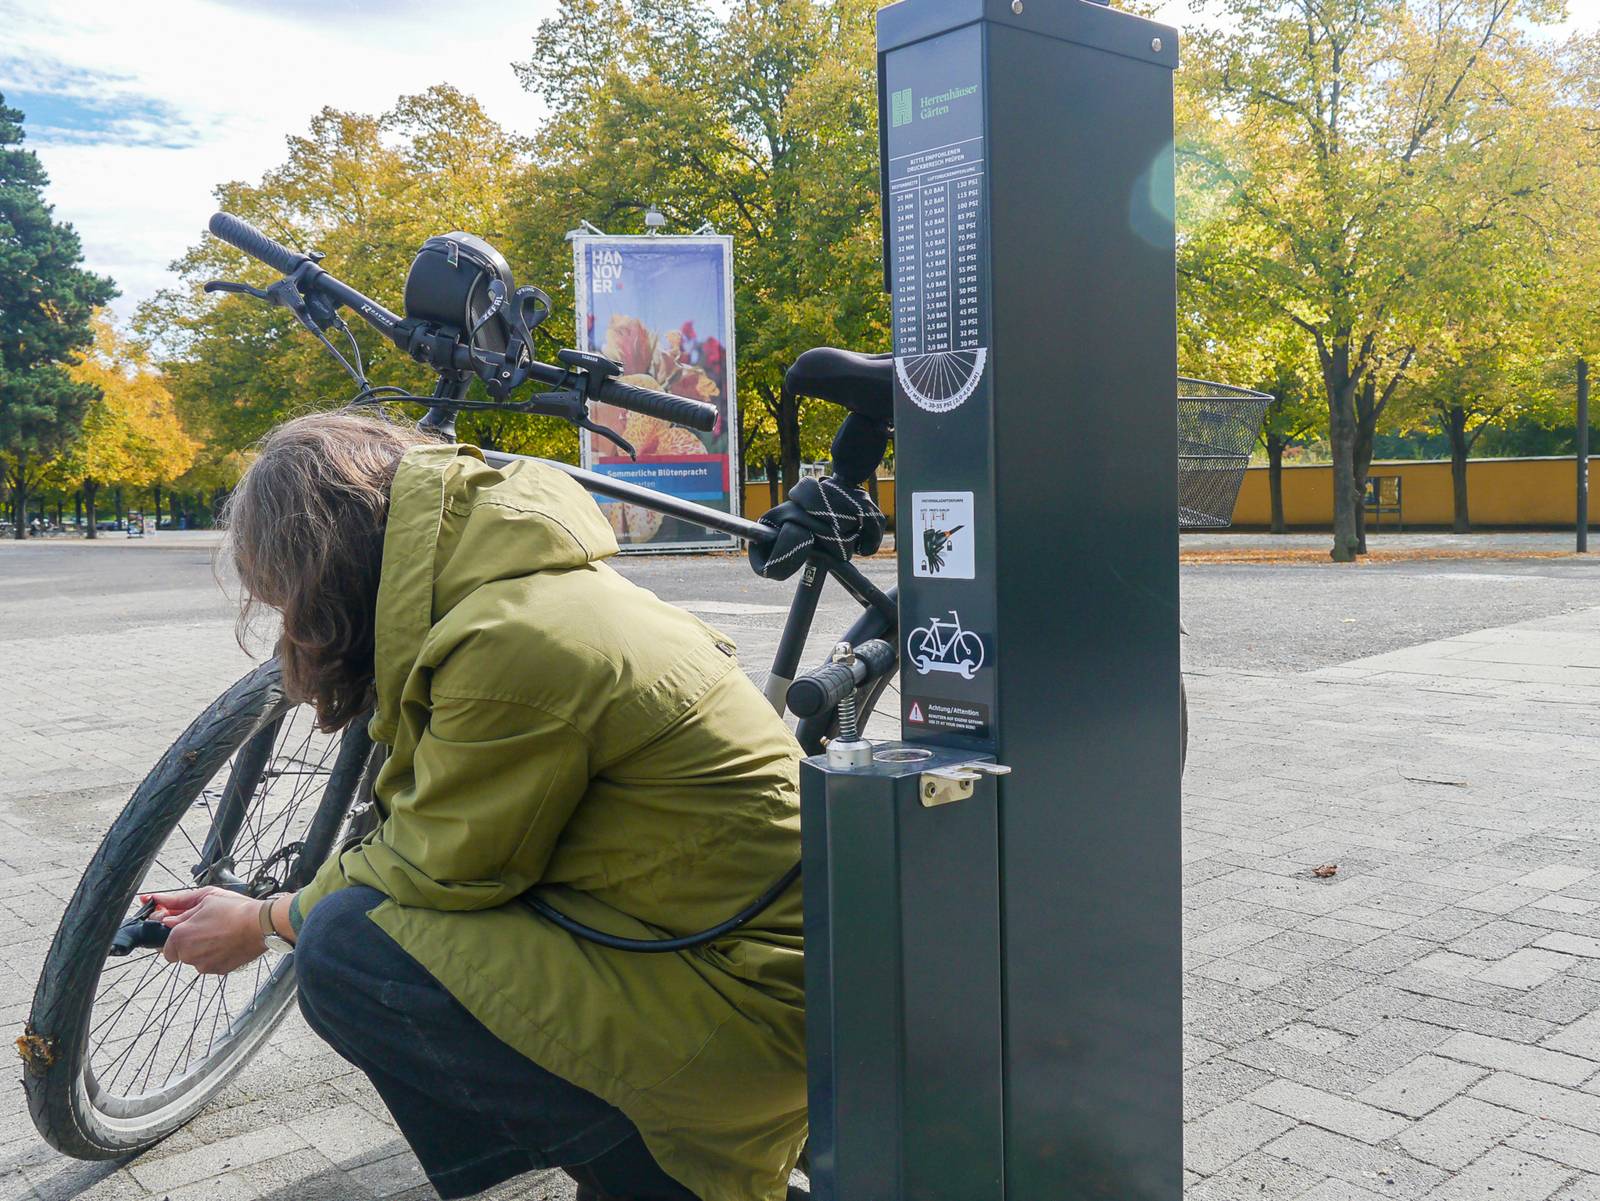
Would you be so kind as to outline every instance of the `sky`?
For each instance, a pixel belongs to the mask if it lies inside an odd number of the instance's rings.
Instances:
[[[215,206],[211,190],[224,180],[255,180],[285,158],[285,138],[303,131],[323,105],[379,113],[401,96],[444,81],[478,97],[497,121],[517,132],[532,132],[541,118],[541,101],[521,89],[509,64],[529,56],[535,26],[556,9],[556,0],[132,0],[0,0],[0,95],[25,114],[26,145],[38,153],[51,180],[46,195],[58,219],[72,222],[83,240],[87,266],[114,277],[123,293],[113,306],[120,318],[170,280],[168,265],[199,239]]]
[[[517,132],[532,133],[541,119],[541,102],[521,89],[509,64],[528,56],[536,24],[556,8],[556,0],[187,0],[0,0],[0,90],[9,105],[24,110],[28,145],[37,151],[51,179],[46,197],[82,237],[88,267],[112,276],[123,291],[113,308],[122,318],[171,279],[167,267],[202,235],[217,183],[236,179],[255,180],[285,158],[285,138],[304,131],[315,111],[326,105],[376,114],[399,97],[445,81],[480,98],[495,121]],[[1600,28],[1600,0],[1569,0],[1570,28]],[[1158,15],[1181,28],[1195,21],[1189,0],[1167,0]]]

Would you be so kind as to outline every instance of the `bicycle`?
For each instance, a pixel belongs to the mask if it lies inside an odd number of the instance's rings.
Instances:
[[[263,958],[227,976],[198,976],[160,957],[164,932],[137,895],[214,884],[257,897],[302,887],[336,846],[373,828],[379,816],[370,787],[383,748],[372,743],[361,720],[334,736],[318,733],[308,710],[285,697],[277,664],[268,659],[223,693],[184,732],[137,788],[83,873],[48,953],[20,1048],[30,1112],[45,1141],[68,1155],[88,1159],[120,1158],[149,1148],[190,1120],[259,1051],[295,997],[293,957]],[[458,233],[428,240],[407,278],[403,317],[337,279],[320,265],[323,256],[295,253],[232,215],[217,213],[209,223],[213,234],[283,274],[267,289],[216,280],[206,290],[244,294],[284,307],[341,362],[360,386],[352,404],[414,401],[429,405],[422,425],[449,439],[457,412],[486,407],[556,416],[626,445],[590,418],[589,404],[600,402],[706,430],[717,417],[712,405],[620,384],[618,365],[597,355],[562,349],[556,366],[534,359],[532,330],[550,314],[550,299],[536,288],[516,288],[504,259],[483,240]],[[896,688],[899,639],[894,589],[880,590],[850,559],[875,541],[860,487],[884,460],[893,426],[894,357],[819,347],[798,357],[784,381],[790,391],[839,404],[847,411],[833,443],[833,477],[796,486],[787,502],[758,523],[566,464],[540,460],[595,492],[745,540],[759,575],[798,579],[764,689],[768,702],[796,718],[795,735],[807,754],[818,754],[843,729],[852,734]],[[355,338],[339,314],[346,307],[439,378],[428,397],[367,383]],[[837,580],[862,611],[837,641],[863,653],[836,655],[808,674],[797,671],[825,583]],[[929,663],[974,661],[957,619],[949,639],[927,629]],[[546,386],[526,401],[511,396],[529,382]],[[483,452],[490,464],[503,465],[526,456]],[[327,336],[334,331],[349,338],[349,358]],[[472,381],[481,381],[488,400],[467,398]]]
[[[30,1112],[44,1139],[65,1154],[88,1159],[123,1157],[147,1149],[191,1119],[263,1045],[294,999],[293,957],[266,958],[227,976],[200,976],[160,957],[163,933],[137,895],[214,884],[257,897],[301,887],[342,840],[365,832],[377,817],[370,790],[378,755],[361,720],[332,737],[317,733],[308,710],[285,697],[277,664],[268,659],[231,687],[197,718],[138,787],[88,865],[48,952],[21,1047]],[[299,255],[226,213],[211,220],[211,232],[284,275],[267,290],[221,281],[207,290],[247,294],[285,307],[345,365],[360,385],[355,404],[417,399],[430,407],[421,424],[449,438],[458,411],[487,407],[553,415],[622,441],[590,420],[589,404],[599,402],[707,430],[718,416],[712,405],[620,384],[617,363],[575,350],[560,351],[557,366],[535,360],[531,331],[549,312],[549,299],[535,288],[516,289],[503,257],[468,234],[429,239],[407,281],[405,315],[395,314],[320,267],[321,255]],[[796,736],[808,753],[818,753],[837,730],[837,702],[850,695],[862,724],[893,686],[895,656],[876,657],[820,686],[797,671],[825,583],[832,577],[862,606],[860,615],[838,640],[856,646],[878,639],[897,645],[895,594],[880,589],[849,560],[853,548],[824,533],[809,535],[772,575],[799,577],[764,691],[771,704],[797,718]],[[849,411],[836,450],[835,490],[853,493],[885,457],[892,413],[892,359],[823,349],[797,360],[787,386],[840,403]],[[766,549],[779,543],[781,525],[758,523],[561,463],[549,463],[596,493],[697,523]],[[369,385],[341,308],[350,309],[439,377],[430,397]],[[342,356],[326,335],[347,334],[352,354]],[[548,388],[523,401],[511,396],[528,382]],[[467,399],[471,381],[482,381],[489,400]],[[489,463],[503,465],[523,456],[484,451]]]

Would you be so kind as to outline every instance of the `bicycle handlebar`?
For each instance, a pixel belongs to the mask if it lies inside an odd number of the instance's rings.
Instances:
[[[216,212],[208,223],[209,231],[221,240],[254,257],[286,275],[291,274],[303,264],[311,261],[308,256],[292,251],[244,221],[226,212]]]
[[[813,671],[794,680],[787,691],[786,702],[789,708],[799,718],[810,718],[826,713],[861,686],[892,670],[896,662],[896,649],[883,639],[871,639],[853,648],[855,657],[853,663],[828,662]]]
[[[668,393],[648,390],[608,379],[598,390],[599,399],[638,412],[703,431],[712,431],[718,419],[718,411],[714,406]]]
[[[308,256],[291,250],[241,219],[226,212],[215,212],[208,224],[213,235],[288,276],[296,276],[295,282],[301,293],[320,292],[336,304],[349,307],[408,354],[415,354],[415,337],[424,330],[421,323],[400,317],[327,272]],[[586,389],[589,398],[702,431],[712,431],[720,417],[717,407],[681,396],[639,388],[607,378]],[[526,365],[527,377],[557,387],[570,387],[579,372],[531,360]],[[458,339],[448,349],[448,369],[483,373],[473,349]],[[497,368],[506,366],[502,360],[492,365]]]

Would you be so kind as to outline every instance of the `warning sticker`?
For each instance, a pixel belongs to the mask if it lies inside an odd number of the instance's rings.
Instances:
[[[913,575],[923,578],[975,579],[974,536],[974,494],[970,492],[915,492],[912,496],[912,512],[916,530],[913,551]]]
[[[907,725],[921,729],[938,729],[952,731],[978,738],[987,738],[990,734],[990,710],[988,705],[976,702],[960,702],[934,698],[907,696],[904,700],[903,720]]]

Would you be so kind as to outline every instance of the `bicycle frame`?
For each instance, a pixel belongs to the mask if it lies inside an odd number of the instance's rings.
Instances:
[[[785,713],[787,688],[795,677],[826,579],[832,575],[865,610],[877,614],[878,621],[868,625],[893,630],[898,620],[896,601],[870,581],[853,563],[815,551],[806,557],[766,683],[765,696],[779,714]],[[636,505],[753,543],[769,543],[777,537],[777,530],[766,525],[558,461],[497,451],[480,451],[492,466],[504,466],[519,460],[535,462],[563,472],[592,493]]]

